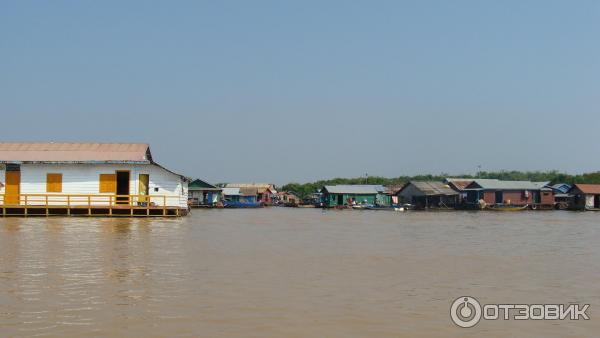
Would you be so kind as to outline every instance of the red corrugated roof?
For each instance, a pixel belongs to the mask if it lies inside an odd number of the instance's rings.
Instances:
[[[134,143],[0,143],[0,161],[7,162],[84,162],[96,161],[137,162],[146,162],[151,160],[147,155],[149,148],[148,144]]]
[[[582,193],[587,194],[600,194],[600,184],[575,184],[575,188],[579,189]]]

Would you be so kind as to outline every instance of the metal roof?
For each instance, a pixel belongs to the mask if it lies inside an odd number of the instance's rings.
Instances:
[[[116,162],[151,163],[152,159],[150,153],[148,144],[138,143],[0,143],[0,162],[9,163],[9,162],[58,163]]]
[[[255,189],[256,193],[263,193],[267,191],[268,189],[272,194],[277,193],[277,192],[274,187],[273,184],[263,183],[227,183],[225,186],[229,188],[234,188]]]
[[[451,183],[455,188],[459,190],[463,190],[467,188],[468,185],[472,183],[474,179],[470,178],[447,178],[446,177],[445,182],[450,184]]]
[[[197,179],[189,183],[188,190],[193,191],[221,191],[222,189],[215,186],[205,181],[200,179]]]
[[[535,183],[530,181],[506,181],[494,179],[475,179],[470,186],[471,188],[477,189],[477,186],[484,190],[539,190],[543,187],[540,182]]]
[[[600,184],[575,184],[572,189],[572,190],[577,189],[583,193],[584,194],[600,194]]]
[[[240,189],[238,188],[224,188],[222,189],[222,193],[223,195],[232,196],[239,196],[240,194]]]
[[[401,191],[404,190],[407,186],[412,185],[417,189],[421,191],[425,195],[433,196],[440,195],[457,195],[458,193],[447,185],[441,182],[433,181],[411,181],[406,184]]]
[[[551,186],[552,189],[556,191],[558,191],[562,193],[567,193],[572,187],[572,185],[565,183],[558,183],[560,184],[555,184]]]
[[[381,185],[335,185],[331,186],[326,186],[324,187],[329,193],[334,194],[376,194],[380,193],[385,192],[385,188]]]

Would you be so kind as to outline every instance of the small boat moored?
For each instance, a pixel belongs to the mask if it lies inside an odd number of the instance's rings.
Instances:
[[[500,211],[523,211],[528,209],[530,205],[520,205],[522,206],[516,205],[509,205],[498,204],[494,205],[490,205],[486,206],[483,210]]]

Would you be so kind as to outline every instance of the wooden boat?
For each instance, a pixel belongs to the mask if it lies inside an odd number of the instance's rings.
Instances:
[[[499,211],[523,211],[528,209],[529,205],[520,206],[510,205],[491,205],[486,207],[484,210]]]

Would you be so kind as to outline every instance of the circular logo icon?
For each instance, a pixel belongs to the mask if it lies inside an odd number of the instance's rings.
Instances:
[[[482,313],[481,305],[475,298],[467,296],[463,296],[458,298],[452,303],[450,312],[452,321],[457,325],[463,328],[469,328],[474,326],[480,321]]]

